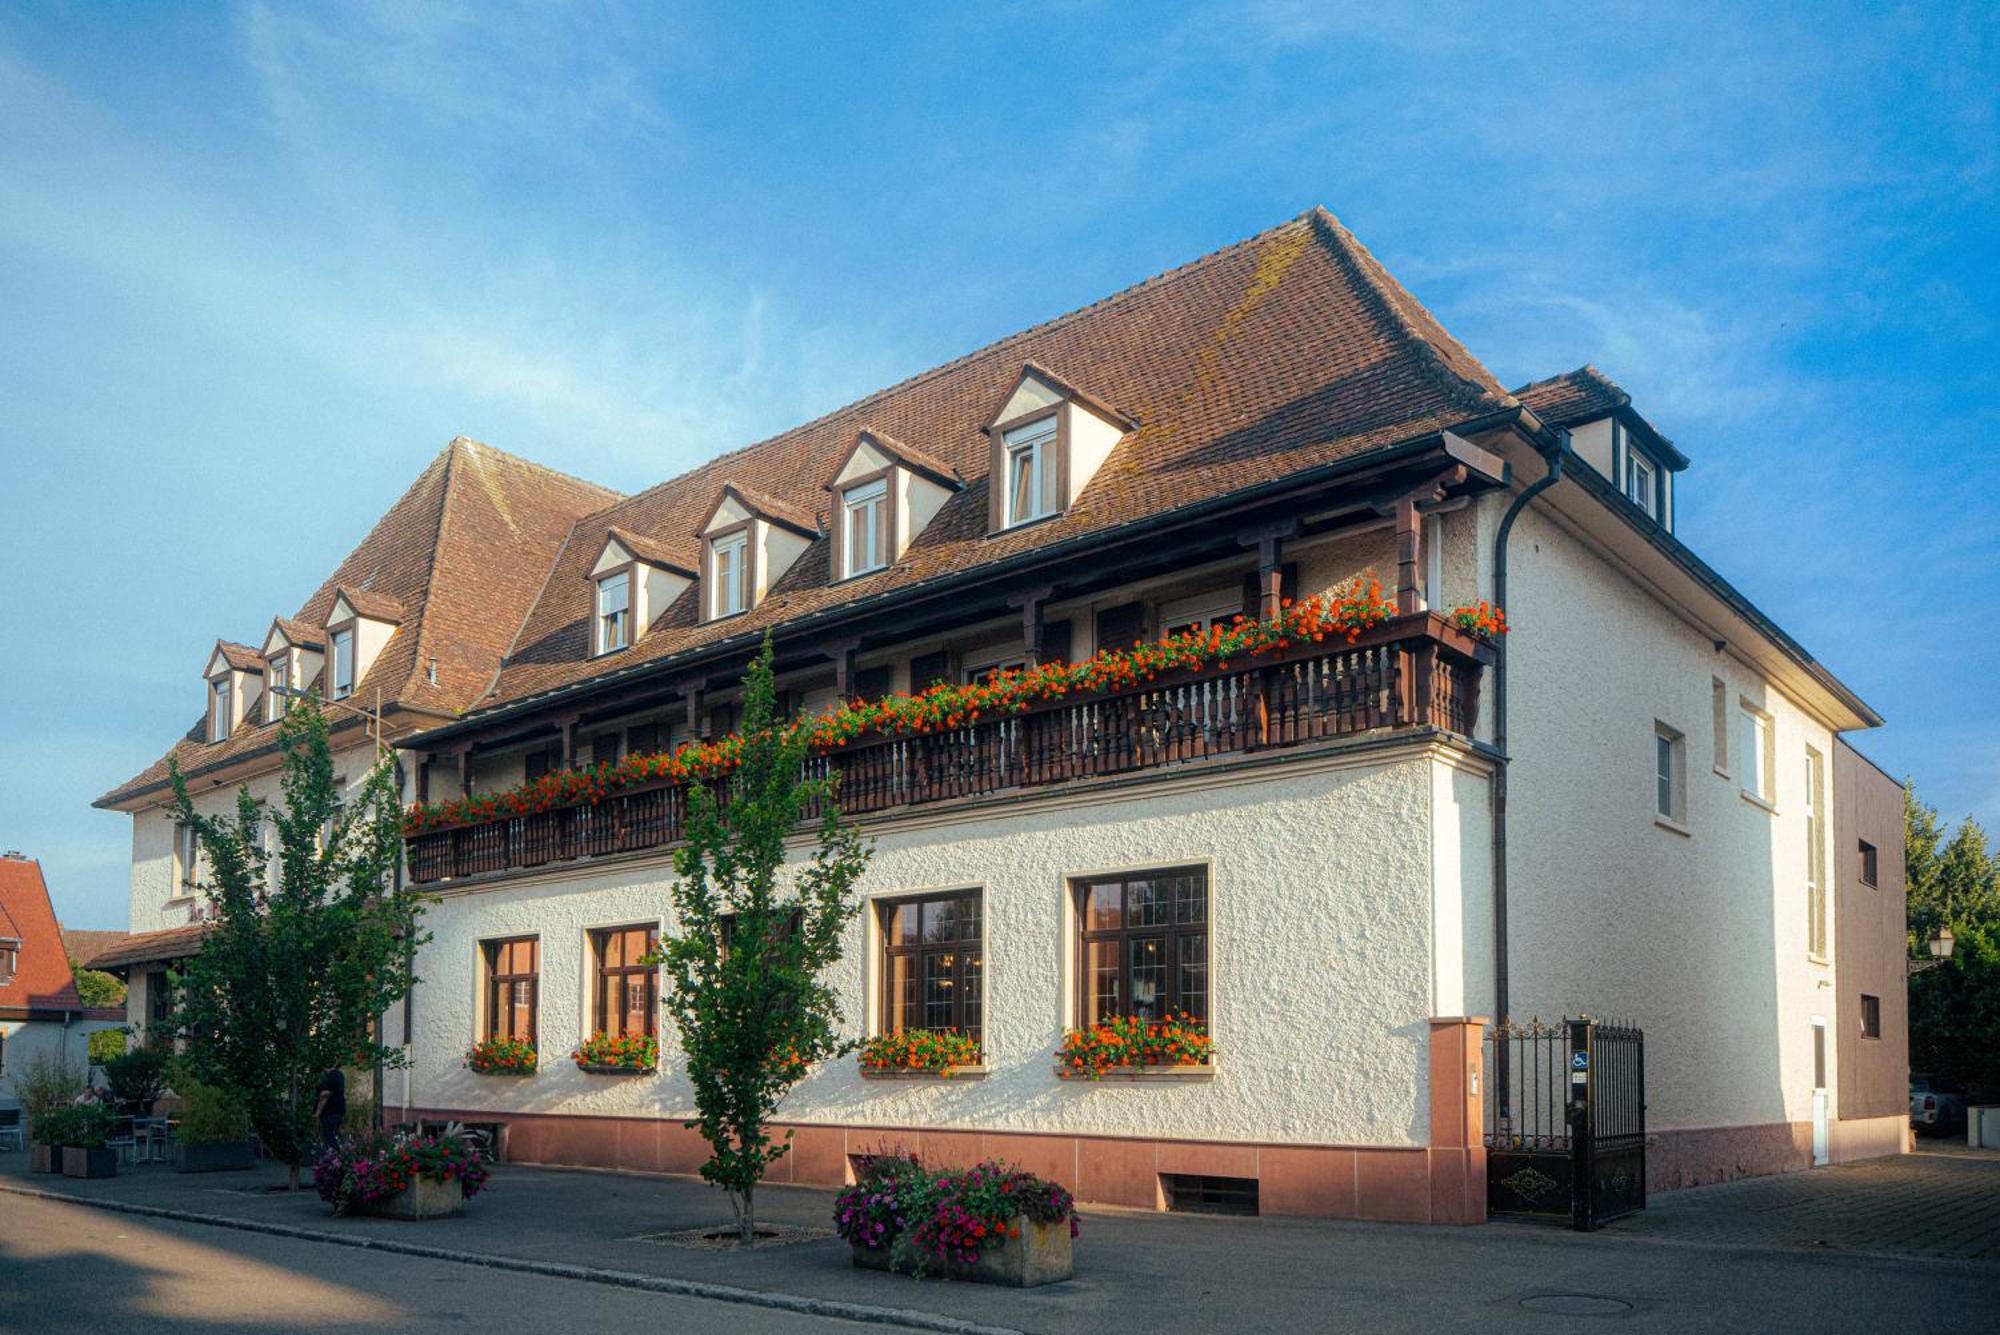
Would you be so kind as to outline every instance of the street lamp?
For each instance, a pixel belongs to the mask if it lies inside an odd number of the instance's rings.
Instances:
[[[1908,974],[1920,973],[1948,962],[1954,952],[1955,937],[1948,926],[1938,928],[1926,943],[1930,959],[1908,959],[1906,966]]]

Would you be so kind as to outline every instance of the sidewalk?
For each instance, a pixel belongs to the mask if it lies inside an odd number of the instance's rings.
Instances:
[[[1861,1316],[1921,1324],[1926,1311],[1947,1328],[1993,1287],[2000,1270],[1983,1262],[1941,1263],[1861,1255],[1728,1249],[1730,1264],[1718,1268],[1716,1247],[1652,1245],[1642,1234],[1582,1235],[1514,1224],[1461,1228],[1086,1211],[1077,1248],[1077,1279],[1031,1291],[883,1275],[852,1268],[847,1247],[835,1238],[738,1252],[696,1250],[639,1241],[637,1235],[726,1225],[730,1210],[719,1193],[691,1179],[501,1165],[490,1188],[457,1220],[416,1223],[333,1217],[309,1189],[295,1195],[265,1189],[284,1180],[273,1167],[232,1174],[176,1175],[164,1166],[139,1166],[100,1182],[26,1175],[24,1154],[0,1154],[0,1184],[308,1230],[363,1244],[385,1240],[488,1258],[591,1268],[881,1308],[911,1309],[990,1328],[1098,1334],[1107,1329],[1328,1329],[1365,1323],[1375,1331],[1547,1329],[1548,1316],[1526,1305],[1551,1295],[1598,1295],[1626,1305],[1644,1330],[1706,1331],[1796,1328],[1818,1311],[1822,1332],[1870,1328]],[[831,1191],[774,1185],[758,1196],[763,1222],[826,1227]]]

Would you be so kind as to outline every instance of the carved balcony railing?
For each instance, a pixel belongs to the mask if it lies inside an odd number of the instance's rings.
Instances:
[[[1256,753],[1392,731],[1427,728],[1469,736],[1477,719],[1479,678],[1493,650],[1433,612],[1395,618],[1364,632],[1355,644],[1331,638],[1232,663],[1229,669],[1175,670],[1134,689],[1066,697],[952,729],[920,734],[868,735],[806,761],[812,777],[835,776],[841,813],[856,816],[1149,771],[1166,771],[1213,757]],[[596,802],[425,830],[406,838],[408,873],[419,885],[660,847],[680,841],[686,809],[686,784],[664,781],[624,788]],[[709,785],[726,806],[727,778]]]

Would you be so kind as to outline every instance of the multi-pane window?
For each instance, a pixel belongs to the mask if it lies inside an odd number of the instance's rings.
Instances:
[[[345,698],[352,693],[355,683],[354,631],[351,627],[333,633],[331,637],[331,648],[333,664],[331,697],[336,700]]]
[[[491,1039],[510,1039],[532,1044],[536,1041],[539,974],[539,940],[533,936],[484,942],[487,976],[485,1015],[485,1037]]]
[[[629,643],[630,627],[631,580],[630,571],[622,571],[600,579],[597,584],[596,652],[600,654],[623,648]]]
[[[1007,489],[1006,524],[1011,526],[1053,514],[1057,511],[1055,453],[1057,446],[1057,424],[1054,416],[1005,432],[1004,443]]]
[[[849,488],[843,493],[845,573],[850,576],[887,566],[889,558],[888,491],[886,479],[879,479]]]
[[[711,571],[713,616],[718,618],[738,613],[746,609],[746,559],[748,548],[747,532],[737,532],[714,539],[711,543]]]
[[[1686,823],[1685,740],[1677,730],[1656,721],[1654,742],[1656,814],[1659,818],[1678,825]]]
[[[199,853],[199,837],[195,826],[188,823],[177,823],[174,828],[175,892],[180,897],[192,896],[198,887],[199,877],[198,861]]]
[[[957,1030],[978,1039],[981,1031],[983,1002],[982,910],[978,890],[886,903],[880,907],[883,948],[882,1032],[909,1030]]]
[[[1824,762],[1820,753],[1809,747],[1806,751],[1806,794],[1808,953],[1815,958],[1826,958],[1828,946],[1828,899],[1826,881],[1826,830],[1824,800]]]
[[[1772,720],[1768,715],[1743,700],[1739,711],[1740,733],[1740,751],[1743,791],[1748,795],[1768,805],[1775,802],[1775,765],[1772,746]]]
[[[591,934],[597,973],[593,1015],[594,1032],[617,1036],[655,1036],[658,1009],[657,966],[643,962],[658,943],[658,927],[648,925],[599,930]]]
[[[12,940],[0,941],[0,986],[9,983],[17,971],[19,942]]]
[[[1859,876],[1862,883],[1871,887],[1878,887],[1878,851],[1876,846],[1863,839],[1858,845],[1859,867]]]
[[[1879,997],[1862,994],[1860,1000],[1861,1035],[1865,1038],[1877,1039],[1881,1037],[1881,1010]]]
[[[230,677],[226,675],[213,681],[211,689],[210,741],[221,742],[230,736],[231,715],[233,694]]]
[[[1183,1012],[1206,1021],[1209,995],[1209,897],[1206,871],[1200,867],[1135,873],[1077,883],[1075,888],[1080,937],[1078,1018],[1084,1026],[1126,1016],[1156,1019]]]
[[[1649,516],[1658,517],[1657,499],[1657,470],[1652,461],[1636,451],[1629,451],[1627,457],[1627,494],[1630,500]]]
[[[289,706],[289,698],[285,693],[291,686],[290,667],[291,657],[290,653],[279,653],[271,658],[268,663],[265,714],[266,722],[275,722],[283,716]]]

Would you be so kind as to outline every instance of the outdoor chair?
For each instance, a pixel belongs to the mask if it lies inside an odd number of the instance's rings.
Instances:
[[[120,1117],[114,1122],[112,1132],[107,1138],[106,1146],[117,1150],[120,1164],[129,1164],[137,1161],[137,1142],[135,1128],[135,1119],[130,1117]]]
[[[22,1124],[22,1110],[17,1108],[0,1110],[0,1149],[23,1149],[25,1145],[24,1131]]]

